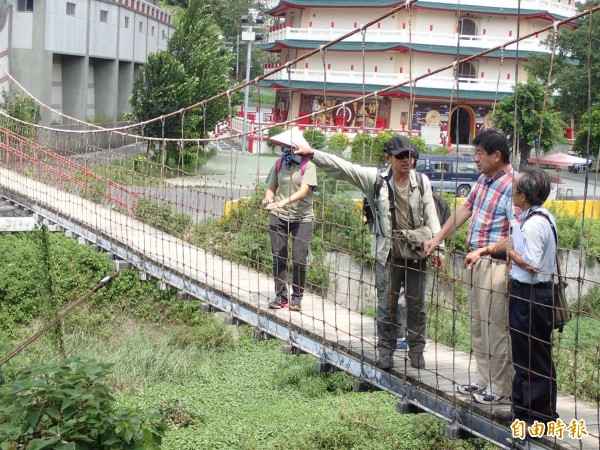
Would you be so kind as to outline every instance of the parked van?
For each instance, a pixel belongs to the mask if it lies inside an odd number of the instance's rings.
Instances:
[[[435,191],[453,192],[458,197],[466,197],[469,193],[476,182],[480,175],[473,156],[465,156],[453,154],[427,154],[421,153],[420,157],[417,161],[416,170],[424,174],[430,179],[432,187]]]

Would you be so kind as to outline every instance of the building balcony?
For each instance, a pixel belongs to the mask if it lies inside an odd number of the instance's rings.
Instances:
[[[553,14],[567,17],[576,14],[577,10],[575,4],[577,0],[564,0],[560,1],[552,0],[504,0],[501,4],[496,0],[466,0],[461,2],[461,8],[467,8],[471,5],[488,8],[499,8],[499,6],[505,9],[518,9],[520,5],[522,10],[531,10],[544,11]],[[422,3],[426,4],[430,1],[440,4],[446,4],[456,6],[456,0],[427,0]]]
[[[458,78],[459,88],[471,91],[490,92],[500,92],[505,93],[512,92],[515,82],[511,80],[499,80],[495,78],[468,78]],[[376,85],[385,87],[406,82],[408,87],[410,79],[407,73],[364,72],[364,81],[365,85]],[[363,72],[359,70],[355,71],[344,71],[326,70],[326,83],[363,84]],[[417,87],[424,88],[432,88],[452,90],[457,88],[453,77],[438,75],[434,75],[418,81]],[[316,82],[325,82],[324,70],[292,69],[289,78],[293,81]],[[266,78],[271,81],[288,81],[288,71],[282,70]],[[283,65],[280,63],[267,63],[265,67],[265,73]],[[414,74],[417,76],[422,74]]]
[[[170,25],[172,22],[172,16],[169,12],[154,5],[153,4],[143,0],[111,0],[113,3],[121,5],[129,8],[137,12],[149,17],[156,19],[156,20]]]
[[[486,35],[465,35],[414,31],[409,35],[408,30],[386,30],[372,27],[367,30],[365,40],[370,43],[410,43],[455,48],[459,45],[467,47],[486,49],[501,45],[514,38]],[[268,43],[274,43],[278,41],[293,40],[328,42],[338,38],[348,33],[354,29],[334,29],[330,28],[322,29],[310,27],[306,28],[293,28],[285,24],[271,27],[268,37]],[[544,35],[523,40],[519,44],[519,51],[525,54],[529,52],[548,52],[547,48],[542,44]],[[360,32],[343,41],[358,43],[362,42],[362,36]],[[516,44],[506,47],[507,50],[516,50]]]

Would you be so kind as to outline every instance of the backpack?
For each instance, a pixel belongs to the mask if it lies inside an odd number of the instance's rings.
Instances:
[[[302,157],[300,165],[301,181],[303,177],[305,172],[306,166],[309,160],[310,159],[306,156],[302,156]],[[280,171],[283,165],[283,157],[280,157],[276,164],[276,174]]]
[[[432,192],[433,199],[440,224],[442,228],[446,221],[450,218],[451,214],[449,205],[446,200],[437,194]],[[368,199],[365,195],[363,198],[363,213],[366,219],[367,224],[372,233],[374,232],[374,214],[373,209],[369,203]],[[378,171],[377,180],[374,189],[374,198],[377,199],[380,193],[384,180],[380,175],[382,173]],[[422,198],[424,194],[424,188],[422,174],[416,171],[415,170],[421,196]]]

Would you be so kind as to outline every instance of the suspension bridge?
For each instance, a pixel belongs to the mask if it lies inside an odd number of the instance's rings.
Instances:
[[[268,249],[257,249],[263,254],[248,257],[247,264],[236,262],[238,255],[229,247],[216,251],[209,235],[199,242],[189,225],[223,217],[223,204],[254,192],[260,179],[258,172],[242,184],[236,178],[237,162],[234,151],[227,171],[213,178],[211,183],[165,183],[166,173],[174,169],[139,157],[150,146],[160,150],[167,144],[196,145],[201,156],[200,144],[219,144],[225,139],[147,138],[138,133],[148,123],[182,115],[190,109],[205,108],[213,101],[231,95],[230,91],[146,122],[113,129],[103,129],[63,115],[33,98],[45,109],[82,128],[75,131],[23,123],[2,113],[9,124],[0,129],[0,215],[14,215],[5,231],[31,230],[43,224],[55,232],[62,232],[111,256],[117,268],[137,268],[142,279],[156,280],[161,286],[179,291],[182,300],[198,301],[206,311],[222,311],[229,322],[251,324],[256,338],[274,337],[282,340],[286,353],[309,353],[317,357],[317,368],[322,371],[342,370],[356,377],[355,390],[383,389],[398,397],[399,413],[426,412],[447,421],[446,435],[451,438],[480,437],[502,448],[600,449],[598,390],[599,376],[597,367],[600,351],[597,334],[587,335],[579,332],[582,323],[597,325],[599,317],[579,308],[583,292],[598,285],[585,261],[599,256],[586,254],[582,244],[579,255],[563,255],[564,265],[568,266],[577,299],[572,304],[574,318],[567,331],[554,336],[554,356],[563,375],[557,409],[564,426],[523,441],[516,439],[515,429],[492,418],[495,409],[503,406],[483,406],[456,392],[456,385],[464,383],[474,372],[474,359],[430,334],[425,369],[414,369],[403,352],[396,352],[395,368],[384,372],[375,366],[375,319],[364,310],[373,305],[374,285],[364,264],[342,271],[339,265],[328,274],[334,281],[326,293],[306,293],[301,312],[268,309],[267,304],[274,297],[273,281],[260,261]],[[434,283],[429,293],[430,321],[437,317],[432,311],[442,310],[455,321],[458,312],[449,287],[465,285],[458,271],[444,281],[431,272]],[[150,224],[139,211],[144,199],[168,205],[187,218],[179,229],[174,223],[170,233]],[[366,28],[379,22],[381,18],[288,62],[288,68],[320,52],[325,59],[325,50],[351,36],[361,33],[364,48]],[[355,99],[374,99],[456,66],[452,64]],[[559,27],[555,24],[460,60],[464,63],[494,51],[504,52],[505,47],[529,36]],[[312,118],[314,113],[247,131],[245,135],[263,135],[269,126],[297,124]],[[266,234],[266,224],[258,213],[250,224],[258,234]],[[589,372],[585,381],[592,386],[592,395],[583,396],[580,384],[584,370]],[[255,84],[287,67],[280,67],[235,89]],[[6,71],[12,90],[28,92]],[[330,219],[316,220],[332,228],[347,226]],[[320,115],[340,108],[339,104],[318,111]],[[560,25],[582,17],[590,11],[561,21]],[[333,204],[330,208],[341,214],[343,207]],[[193,167],[195,179],[202,168]],[[357,250],[349,255],[364,258]],[[386,18],[401,9],[386,12]],[[98,143],[102,141],[108,142],[108,149]],[[177,174],[186,175],[181,167]],[[288,108],[292,110],[290,94]],[[449,102],[460,100],[458,95]]]
[[[373,387],[385,390],[399,397],[398,412],[428,412],[448,421],[447,435],[456,438],[467,435],[482,437],[505,449],[513,446],[513,432],[509,427],[492,419],[493,409],[503,406],[484,407],[473,402],[471,398],[457,393],[456,387],[474,367],[468,355],[431,340],[426,356],[427,369],[415,370],[401,351],[396,354],[396,367],[390,372],[379,370],[375,365],[375,319],[340,303],[312,293],[306,295],[301,313],[286,310],[274,311],[268,309],[267,304],[273,293],[271,278],[265,274],[214,255],[180,239],[135,219],[135,206],[139,196],[127,188],[113,183],[107,191],[107,204],[98,204],[77,194],[76,187],[81,187],[81,173],[85,174],[87,184],[103,180],[98,175],[5,129],[2,134],[0,153],[0,193],[8,205],[13,205],[21,218],[31,214],[33,222],[46,224],[51,230],[65,232],[83,244],[92,245],[109,254],[118,268],[136,268],[143,279],[155,279],[163,285],[181,291],[181,298],[197,299],[207,310],[225,312],[229,322],[253,325],[257,338],[275,337],[282,340],[289,353],[307,352],[317,357],[319,370],[343,370],[356,377],[355,389],[367,390]],[[528,444],[532,448],[598,448],[598,406],[561,392],[558,402],[558,412],[567,426],[572,419],[585,424],[588,435],[579,439],[570,438],[566,432],[562,439],[546,436]]]

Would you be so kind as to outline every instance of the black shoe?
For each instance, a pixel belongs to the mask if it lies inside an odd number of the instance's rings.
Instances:
[[[418,353],[416,352],[410,352],[409,350],[409,355],[410,363],[413,368],[421,369],[425,369],[425,362],[422,351]]]
[[[512,409],[502,408],[504,409],[498,409],[492,412],[492,418],[500,422],[511,424],[514,420],[514,415]]]

